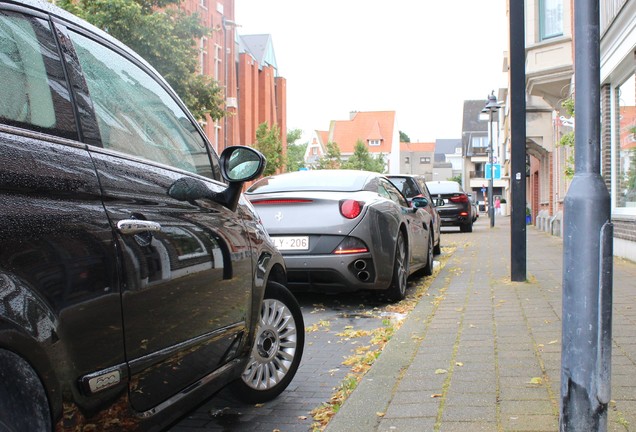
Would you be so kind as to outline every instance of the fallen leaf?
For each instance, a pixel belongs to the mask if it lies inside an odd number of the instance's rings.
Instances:
[[[376,416],[380,417],[384,417],[385,415],[385,413],[381,412],[376,412]]]
[[[301,420],[307,420],[308,417],[306,416],[299,416],[298,418]]]
[[[444,396],[441,394],[433,394],[432,393],[431,398],[438,398]]]
[[[456,366],[460,366],[460,367],[465,365],[462,363],[464,362],[456,362]]]
[[[543,382],[542,378],[540,377],[534,377],[527,383],[537,385],[541,385]]]
[[[445,369],[440,369],[442,368],[435,370],[435,374],[445,374],[449,372]]]
[[[558,343],[558,338],[557,340],[553,340],[547,343],[551,345],[554,344]]]

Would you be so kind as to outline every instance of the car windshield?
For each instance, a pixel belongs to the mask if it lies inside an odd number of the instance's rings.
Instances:
[[[311,171],[301,171],[272,176],[261,179],[251,186],[246,192],[246,194],[279,192],[294,191],[332,191],[351,192],[363,190],[368,180],[368,175],[358,171],[338,170],[334,171],[328,170],[315,170]]]
[[[428,182],[426,183],[430,193],[433,194],[444,194],[459,193],[463,193],[463,192],[459,183],[452,181],[438,181],[436,182]]]

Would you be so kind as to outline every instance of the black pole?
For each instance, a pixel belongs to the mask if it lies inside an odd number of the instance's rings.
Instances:
[[[575,175],[564,200],[563,310],[560,425],[560,431],[606,431],[608,406],[610,395],[612,284],[612,232],[610,198],[607,188],[600,174],[600,61],[599,0],[577,0],[574,4],[575,80]]]
[[[493,121],[492,119],[493,111],[492,107],[489,111],[489,171],[490,169],[489,175],[490,175],[488,187],[488,212],[490,224],[490,228],[493,228],[495,224],[494,221],[495,216],[493,202],[493,137],[492,125]]]
[[[524,2],[510,1],[510,8],[510,107],[511,129],[511,159],[510,163],[511,199],[511,281],[526,281],[526,256],[527,245],[525,216],[526,218],[526,136],[525,61],[525,31]]]

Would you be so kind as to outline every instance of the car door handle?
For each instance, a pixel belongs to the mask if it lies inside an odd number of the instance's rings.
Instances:
[[[133,219],[124,219],[117,222],[117,228],[119,232],[126,235],[133,234],[137,234],[145,232],[154,232],[161,231],[161,226],[159,223],[145,220]]]

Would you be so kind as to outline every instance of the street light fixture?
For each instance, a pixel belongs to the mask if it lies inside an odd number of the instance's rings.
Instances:
[[[488,212],[490,223],[490,227],[494,228],[495,216],[493,204],[493,185],[494,177],[493,172],[494,168],[493,157],[493,133],[492,128],[493,118],[493,114],[499,110],[500,106],[495,95],[494,94],[494,89],[488,97],[488,102],[482,110],[482,113],[489,113],[489,142],[488,155],[490,174],[488,188]]]

